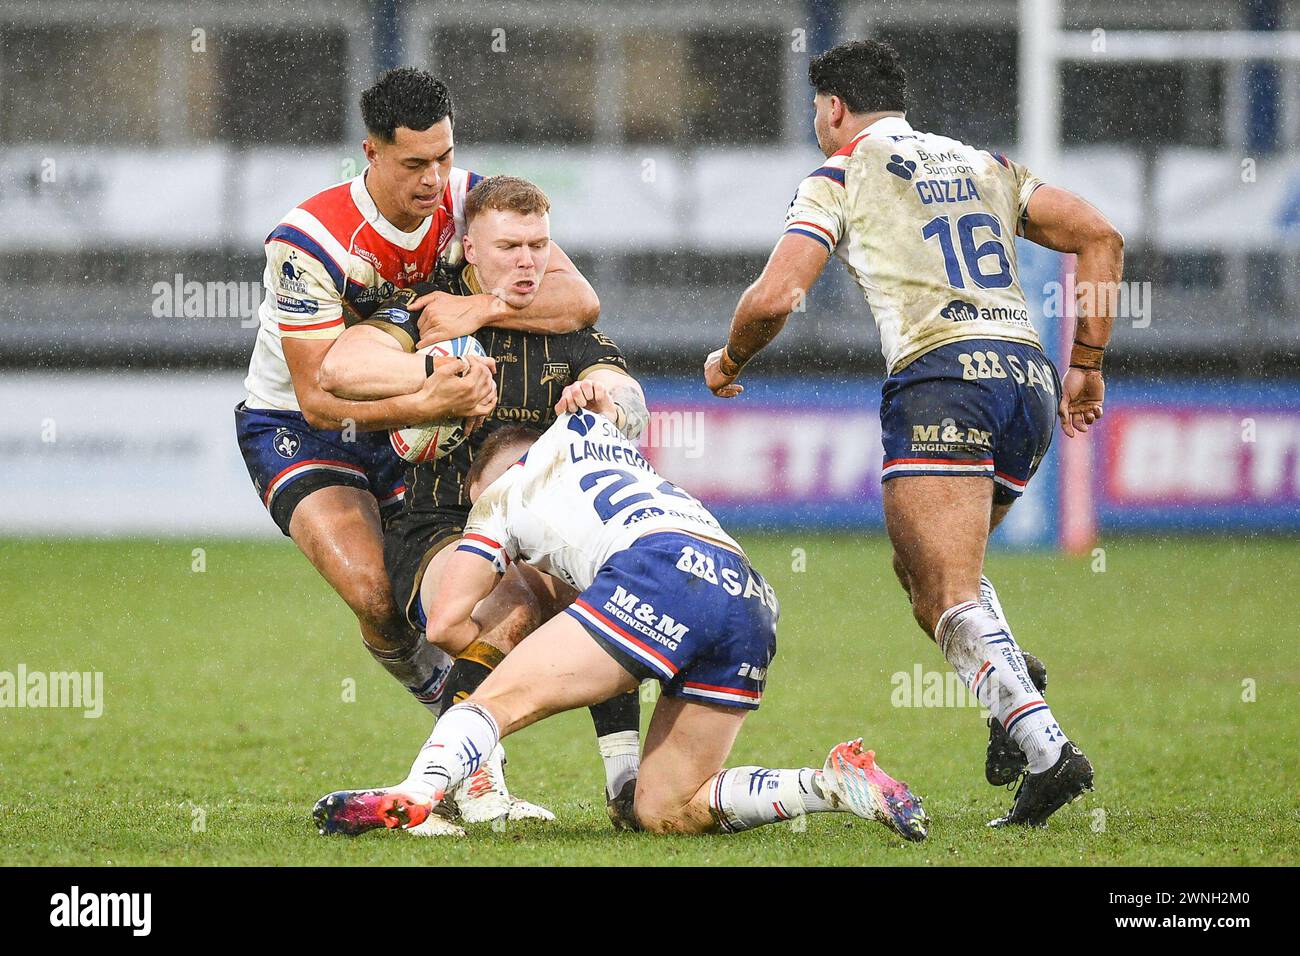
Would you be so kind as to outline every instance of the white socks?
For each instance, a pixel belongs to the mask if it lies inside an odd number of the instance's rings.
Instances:
[[[629,780],[635,780],[639,772],[639,755],[640,736],[638,731],[623,731],[607,734],[597,738],[598,747],[602,758],[606,777],[606,792],[609,799],[616,798]]]
[[[1031,774],[1049,769],[1055,763],[1066,739],[1045,700],[1032,683],[1022,654],[1007,626],[992,585],[985,577],[981,582],[981,601],[958,604],[943,613],[935,630],[935,639],[942,653],[975,696],[990,710],[1025,753]]]
[[[1001,605],[996,591],[992,583],[987,577],[982,575],[980,581],[979,589],[980,595],[980,603],[995,616],[1010,634],[1010,627]]]
[[[449,708],[438,720],[430,736],[422,748],[400,789],[419,793],[431,799],[452,791],[466,778],[477,770],[499,744],[499,730],[493,716],[486,710],[474,703],[462,703]]]
[[[395,679],[436,717],[438,713],[442,692],[454,660],[439,647],[431,643],[421,634],[416,637],[413,646],[394,652],[382,651],[366,643],[366,648],[374,659]]]
[[[734,833],[767,824],[788,820],[810,813],[835,811],[820,789],[820,771],[811,768],[791,769],[770,769],[754,766],[745,766],[723,770],[709,781],[709,806],[724,832]]]

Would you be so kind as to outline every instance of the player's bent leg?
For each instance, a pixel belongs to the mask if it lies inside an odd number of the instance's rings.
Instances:
[[[710,785],[725,764],[748,711],[732,707],[688,701],[664,695],[656,705],[647,733],[641,769],[635,793],[634,814],[641,828],[653,833],[707,833],[722,829],[709,803]]]
[[[632,829],[635,825],[631,812],[640,758],[640,702],[639,687],[589,706],[597,740],[597,745],[605,775],[606,808],[615,829]],[[573,603],[578,595],[577,591],[557,578],[527,565],[516,565],[537,602],[541,622],[548,621]]]
[[[600,701],[636,686],[636,679],[602,650],[574,618],[560,614],[541,628],[504,660],[470,699],[449,709],[439,720],[417,756],[406,779],[394,787],[365,791],[339,791],[320,799],[312,813],[321,832],[354,835],[375,828],[404,829],[418,834],[444,799],[474,775],[498,748],[501,738],[547,716]]]
[[[992,496],[992,482],[980,476],[903,476],[884,481],[883,494],[886,525],[897,559],[906,572],[914,616],[925,631],[932,636],[941,615],[951,606],[976,599],[984,558]]]
[[[548,716],[601,701],[638,686],[636,679],[602,649],[575,618],[560,614],[541,627],[500,664],[468,700],[451,708],[438,722],[400,789],[422,795],[435,804],[474,772],[502,738]]]
[[[987,707],[1027,758],[1028,771],[1011,812],[994,824],[1017,823],[1041,826],[1052,812],[1092,787],[1092,768],[1081,752],[1069,742],[1029,673],[1027,662],[1002,618],[981,601],[980,584],[985,546],[992,509],[992,481],[974,477],[907,476],[886,481],[884,492],[886,522],[890,537],[909,574],[914,614],[972,693]]]
[[[333,484],[310,492],[295,506],[288,523],[289,536],[356,615],[366,649],[376,661],[426,707],[435,709],[451,663],[443,652],[429,645],[400,617],[384,567],[382,535],[378,505],[372,494],[359,488]]]
[[[878,821],[909,840],[925,839],[926,819],[919,797],[874,764],[874,753],[861,751],[861,740],[840,744],[830,751],[824,769],[804,768],[780,769],[752,766],[722,769],[748,710],[666,696],[659,701],[649,729],[635,809],[641,828],[654,833],[700,834],[715,832],[734,833],[819,812],[847,812]]]
[[[394,649],[406,643],[409,628],[400,620],[384,568],[381,527],[378,504],[369,492],[355,487],[336,485],[321,488],[308,495],[295,507],[289,523],[290,537],[331,586],[350,607],[379,649]]]
[[[534,569],[518,565],[510,569],[492,593],[477,606],[473,614],[480,627],[480,637],[467,645],[450,648],[457,654],[447,677],[439,717],[455,704],[465,701],[503,660],[507,652],[540,624],[543,605],[538,593],[546,594],[545,586],[530,579],[547,577]],[[500,819],[524,819],[555,820],[551,810],[512,795],[506,782],[504,748],[499,746],[480,763],[480,767],[440,805],[439,816],[458,817],[468,823],[488,822]],[[427,615],[428,603],[441,585],[441,573],[460,536],[449,537],[426,562],[418,580],[419,610]],[[417,835],[427,835],[427,829],[439,822],[432,818],[427,825],[413,829]]]
[[[525,563],[514,563],[491,594],[475,608],[474,617],[481,627],[479,639],[470,646],[458,650],[443,696],[443,710],[470,697],[515,646],[536,628],[568,606],[577,595],[573,588]],[[635,690],[590,706],[606,780],[606,804],[615,828],[625,827],[630,820],[623,808],[629,809],[639,767],[640,702]],[[500,811],[509,797],[500,765],[502,758],[496,753],[454,799],[468,823]],[[442,569],[454,548],[446,547],[431,559],[421,582],[421,601],[431,601],[437,592]],[[507,814],[513,818],[554,818],[548,810],[538,814],[527,812],[533,805],[513,800]]]

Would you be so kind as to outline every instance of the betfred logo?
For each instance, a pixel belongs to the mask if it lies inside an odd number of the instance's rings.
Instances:
[[[1113,503],[1138,505],[1283,503],[1300,500],[1300,414],[1275,410],[1227,409],[1205,410],[1130,407],[1108,411],[1105,419],[1106,463],[1103,480],[1104,497]]]
[[[662,416],[682,415],[689,425],[697,414],[701,416],[684,442],[672,440],[647,441],[642,450],[657,471],[686,488],[710,506],[798,506],[806,503],[823,506],[832,501],[857,511],[866,502],[879,501],[882,452],[878,415],[869,396],[851,408],[809,410],[759,405],[699,408],[667,402],[657,408]],[[692,435],[707,435],[707,441],[690,441]]]

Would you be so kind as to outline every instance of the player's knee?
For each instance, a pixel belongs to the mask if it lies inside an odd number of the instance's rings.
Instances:
[[[398,615],[388,578],[381,572],[369,574],[360,574],[351,580],[344,598],[363,626],[387,637],[405,631],[405,627],[399,627]]]
[[[711,827],[711,821],[694,812],[689,804],[684,805],[679,802],[639,791],[634,802],[634,815],[641,829],[647,832],[659,834],[694,834],[707,832]]]
[[[637,806],[634,813],[641,831],[657,834],[691,834],[703,831],[690,816],[679,809],[674,810],[668,807],[644,808]]]

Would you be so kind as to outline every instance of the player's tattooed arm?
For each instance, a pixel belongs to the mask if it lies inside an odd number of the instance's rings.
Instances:
[[[822,272],[829,258],[829,253],[821,242],[790,232],[779,241],[759,278],[743,293],[734,313],[727,344],[709,355],[705,364],[705,381],[711,391],[719,397],[729,398],[739,394],[744,387],[735,382],[745,364],[778,336],[791,312],[801,308],[808,291]]]
[[[618,384],[610,391],[616,410],[615,425],[629,438],[635,440],[644,432],[649,420],[649,414],[643,393],[638,383],[626,376],[627,382]]]
[[[636,380],[620,370],[606,367],[593,370],[565,388],[555,408],[557,415],[585,408],[608,417],[629,439],[637,439],[648,425],[649,415],[643,391]]]

